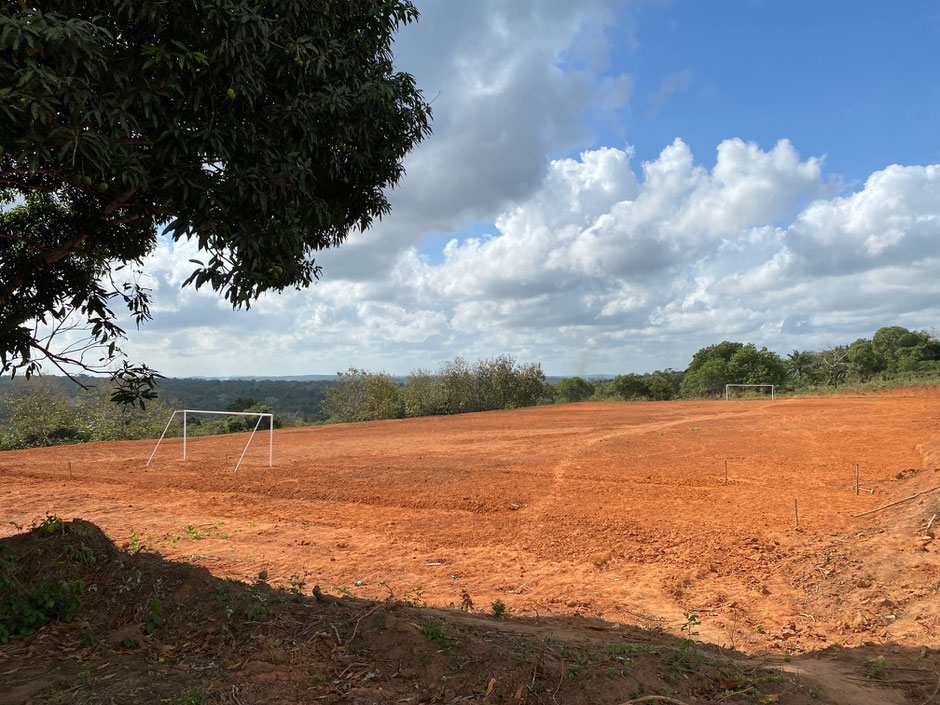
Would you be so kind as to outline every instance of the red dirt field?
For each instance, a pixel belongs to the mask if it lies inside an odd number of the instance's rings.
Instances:
[[[939,507],[937,492],[859,519],[851,516],[940,484],[940,387],[911,387],[864,393],[727,402],[587,403],[453,416],[291,429],[274,432],[274,468],[267,468],[267,437],[257,437],[237,474],[231,473],[247,435],[189,439],[189,460],[180,460],[182,439],[165,440],[150,468],[143,467],[154,441],[91,444],[0,453],[2,536],[52,513],[96,522],[120,543],[135,536],[169,558],[199,562],[217,575],[251,580],[264,568],[273,584],[287,584],[293,574],[325,589],[339,587],[362,597],[394,595],[439,606],[460,605],[468,595],[477,609],[487,610],[497,598],[518,614],[575,613],[649,627],[677,630],[685,610],[702,615],[701,638],[753,652],[797,652],[872,641],[909,647],[940,646],[940,550],[925,535],[925,524]],[[855,495],[854,464],[859,463],[862,486],[875,492]],[[794,530],[794,499],[799,501],[799,530]]]

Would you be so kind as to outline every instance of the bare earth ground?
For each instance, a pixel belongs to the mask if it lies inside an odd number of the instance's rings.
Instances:
[[[927,531],[940,492],[929,492],[891,509],[855,519],[853,515],[940,485],[940,387],[914,387],[830,396],[727,402],[589,403],[463,415],[276,431],[274,468],[267,468],[267,437],[257,437],[237,474],[231,472],[247,436],[190,439],[188,461],[181,461],[181,439],[166,441],[149,469],[144,467],[153,442],[104,443],[0,453],[0,537],[51,513],[93,521],[121,545],[135,537],[170,559],[196,562],[218,576],[252,581],[263,569],[274,586],[288,586],[292,577],[363,598],[395,596],[442,607],[471,603],[480,611],[499,598],[514,616],[569,619],[572,614],[678,634],[685,611],[700,614],[699,639],[756,656],[795,656],[836,646],[896,650],[895,663],[909,657],[933,660],[940,645],[940,551],[933,541],[940,519]],[[855,495],[854,463],[860,465],[863,493]],[[801,666],[806,672],[830,667],[820,659]],[[866,702],[864,693],[833,702]],[[794,499],[799,501],[799,530],[794,529]],[[896,702],[883,694],[870,702]]]

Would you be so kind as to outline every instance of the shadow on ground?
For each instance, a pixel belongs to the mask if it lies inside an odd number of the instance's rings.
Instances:
[[[0,703],[171,703],[181,705],[287,703],[437,703],[618,704],[630,702],[730,703],[930,703],[940,688],[940,659],[935,649],[907,649],[889,644],[828,650],[788,660],[760,660],[697,641],[694,620],[679,636],[580,617],[515,618],[474,611],[431,609],[393,595],[381,603],[323,594],[295,578],[289,590],[270,588],[263,575],[253,584],[215,578],[205,569],[191,564],[168,562],[155,553],[121,550],[92,523],[48,518],[38,527],[0,541]]]

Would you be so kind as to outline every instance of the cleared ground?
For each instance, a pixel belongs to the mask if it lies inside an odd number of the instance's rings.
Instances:
[[[915,542],[919,518],[905,514],[912,533],[889,540],[876,529],[887,514],[851,516],[940,483],[924,448],[940,436],[940,387],[922,387],[833,396],[722,402],[588,403],[463,415],[275,431],[275,467],[267,468],[267,436],[257,436],[238,474],[231,473],[247,435],[190,439],[188,461],[181,461],[181,438],[164,442],[151,468],[143,468],[154,442],[105,443],[0,453],[0,514],[24,526],[50,512],[95,521],[120,543],[135,537],[170,557],[197,561],[218,575],[250,579],[264,569],[275,585],[298,579],[362,596],[394,595],[445,607],[471,601],[480,610],[498,598],[518,614],[574,613],[676,630],[686,610],[702,614],[701,637],[739,648],[809,650],[831,643],[859,643],[872,638],[910,645],[940,643],[940,616],[931,605],[930,581],[938,582],[937,548]],[[863,487],[875,492],[855,494],[854,465],[859,463]],[[909,511],[928,511],[937,498],[928,494]],[[799,501],[799,531],[794,530],[794,499]],[[866,566],[865,555],[881,556]]]

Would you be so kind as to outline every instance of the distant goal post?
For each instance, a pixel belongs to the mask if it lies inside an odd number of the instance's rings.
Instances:
[[[269,423],[269,467],[273,467],[273,444],[274,414],[266,412],[235,412],[227,411],[182,409],[173,411],[145,466],[149,466],[168,430],[174,418],[180,413],[183,425],[183,460],[187,459],[188,419],[189,414],[202,414],[236,416],[247,416],[258,417],[257,421],[233,471],[236,472],[242,461],[249,446],[263,419],[267,416]]]
[[[775,385],[771,384],[725,384],[725,399],[728,400],[730,399],[729,393],[731,388],[737,387],[756,388],[770,388],[771,400],[775,400]]]

